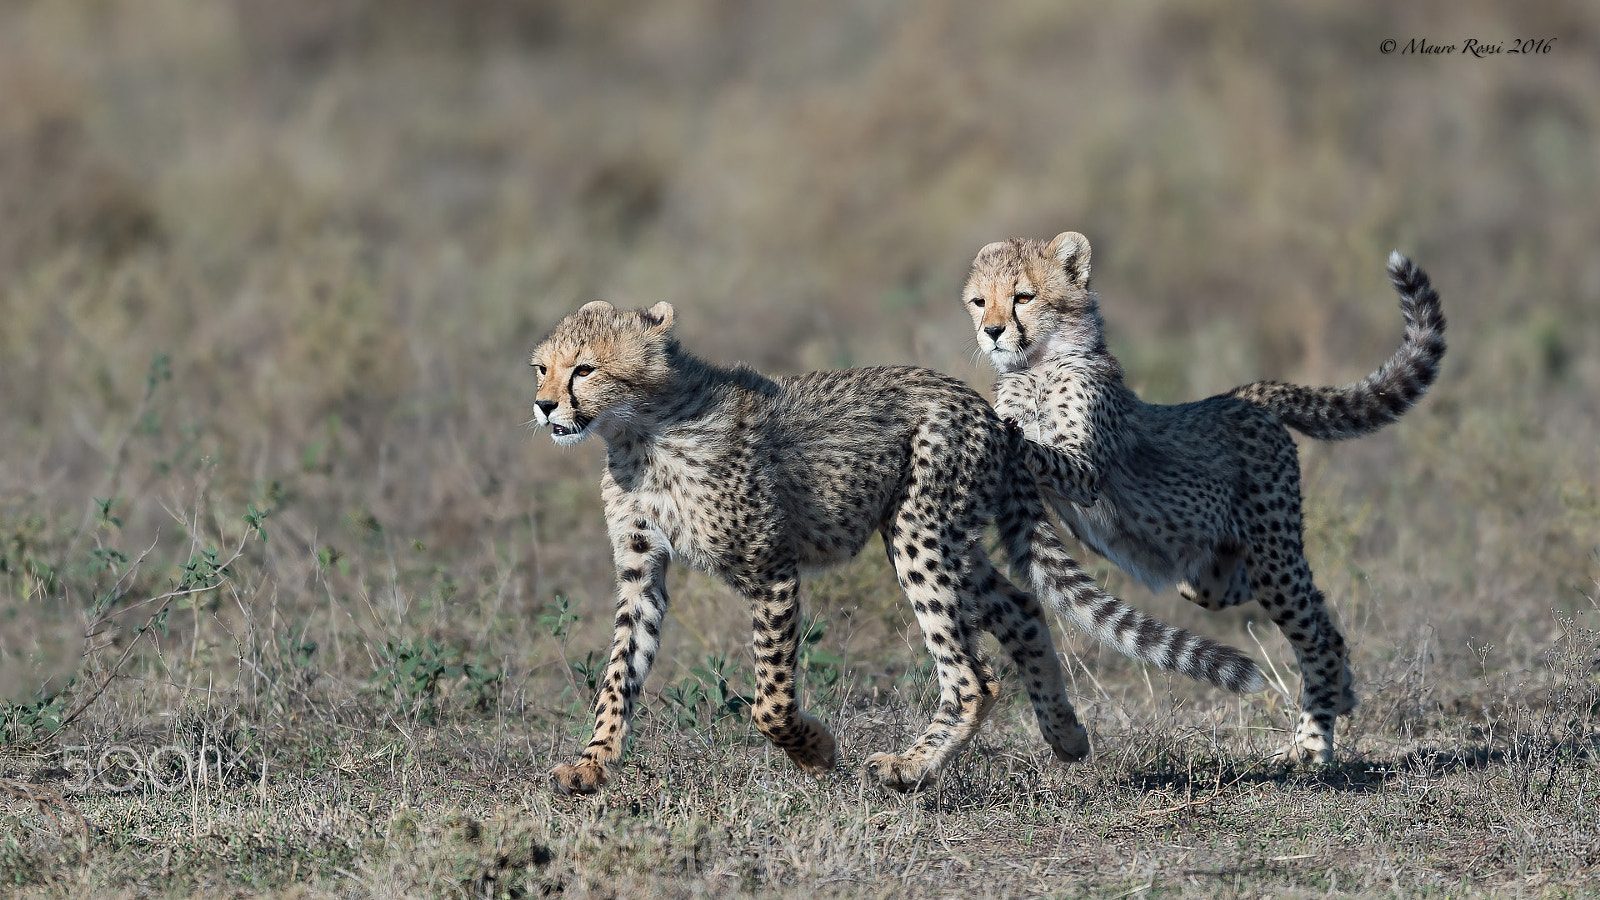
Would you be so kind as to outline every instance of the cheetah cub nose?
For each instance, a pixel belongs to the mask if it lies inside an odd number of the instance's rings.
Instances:
[[[535,406],[547,416],[551,414],[558,406],[558,402],[549,400],[536,400]]]
[[[999,336],[1004,333],[1006,326],[1002,325],[993,325],[984,327],[984,331],[993,339],[998,339]]]

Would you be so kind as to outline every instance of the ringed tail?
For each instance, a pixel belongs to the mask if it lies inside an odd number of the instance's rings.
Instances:
[[[1390,359],[1361,381],[1342,387],[1310,387],[1263,381],[1237,387],[1226,395],[1242,399],[1276,416],[1281,422],[1317,440],[1338,440],[1363,436],[1391,423],[1415,405],[1436,380],[1445,350],[1445,321],[1438,296],[1424,270],[1395,250],[1388,259],[1388,274],[1400,297],[1405,324],[1403,343]]]
[[[1025,572],[1037,596],[1044,604],[1099,641],[1132,658],[1241,694],[1263,690],[1267,682],[1256,663],[1234,648],[1156,620],[1104,591],[1070,556],[1050,526],[1031,479],[1014,478],[1008,499],[1014,502],[997,518],[1011,563]]]

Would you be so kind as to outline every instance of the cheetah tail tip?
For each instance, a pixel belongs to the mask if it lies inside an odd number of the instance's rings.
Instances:
[[[1413,265],[1410,259],[1403,254],[1397,249],[1391,251],[1387,261],[1387,268],[1391,274],[1396,275],[1404,272]]]

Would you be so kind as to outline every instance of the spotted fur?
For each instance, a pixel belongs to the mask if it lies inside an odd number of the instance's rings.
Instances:
[[[1302,673],[1302,710],[1292,742],[1281,754],[1288,760],[1331,761],[1336,716],[1356,706],[1346,644],[1330,615],[1303,553],[1300,470],[1289,426],[1313,438],[1332,440],[1363,435],[1394,421],[1420,399],[1438,375],[1445,323],[1437,296],[1423,271],[1397,252],[1389,257],[1389,275],[1400,295],[1406,326],[1401,348],[1371,376],[1344,388],[1315,388],[1260,381],[1205,400],[1169,406],[1142,402],[1122,381],[1122,367],[1106,347],[1097,297],[1089,290],[1090,248],[1084,236],[1068,232],[1049,242],[1014,240],[984,246],[975,260],[964,294],[980,345],[1000,372],[995,406],[1005,420],[1018,423],[1032,443],[1059,455],[1053,467],[1036,467],[1051,504],[1078,539],[1157,591],[1174,582],[1183,597],[1210,610],[1255,600],[1269,613],[1295,649]],[[1053,487],[1063,469],[1083,469],[1072,488],[1095,497],[1087,503]]]
[[[919,368],[868,368],[771,379],[745,367],[718,367],[688,354],[672,336],[674,312],[665,302],[645,311],[621,311],[597,300],[564,319],[532,355],[539,378],[535,417],[563,445],[598,433],[608,445],[602,491],[619,587],[612,644],[595,702],[595,733],[579,759],[550,773],[557,789],[592,792],[608,781],[608,767],[620,756],[640,687],[656,655],[668,602],[665,575],[669,558],[720,577],[748,598],[753,611],[756,693],[751,713],[757,728],[804,770],[821,773],[835,766],[835,741],[821,722],[799,710],[796,698],[800,571],[850,560],[875,533],[880,534],[935,660],[942,694],[933,720],[911,749],[869,757],[866,769],[886,786],[908,790],[932,779],[975,733],[998,693],[998,684],[978,651],[978,628],[996,634],[1021,673],[1046,742],[1066,761],[1088,752],[1087,736],[1065,693],[1060,666],[1040,603],[997,573],[977,542],[985,523],[996,520],[1009,553],[1051,606],[1126,653],[1238,690],[1258,690],[1263,682],[1255,664],[1231,649],[1157,622],[1103,593],[1066,553],[1047,521],[1041,497],[1016,453],[1038,452],[962,382]]]

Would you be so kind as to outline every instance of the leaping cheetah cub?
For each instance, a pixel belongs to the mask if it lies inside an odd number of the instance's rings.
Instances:
[[[1300,478],[1297,451],[1285,425],[1314,438],[1330,440],[1362,436],[1394,421],[1421,397],[1436,378],[1445,346],[1440,301],[1423,271],[1396,252],[1387,267],[1399,295],[1406,326],[1402,345],[1389,361],[1360,382],[1341,388],[1314,388],[1259,381],[1204,400],[1169,406],[1142,402],[1123,382],[1121,365],[1106,348],[1096,295],[1090,291],[1090,245],[1084,236],[1069,231],[1048,242],[1017,240],[988,244],[977,255],[963,294],[981,346],[999,371],[996,407],[1002,418],[1020,424],[1030,439],[1063,455],[1060,464],[1086,470],[1093,503],[1062,495],[1041,482],[1054,508],[1078,539],[1156,591],[1175,581],[1181,596],[1209,610],[1257,600],[1293,644],[1302,673],[1302,709],[1292,742],[1280,755],[1290,761],[1331,761],[1336,716],[1356,706],[1345,641],[1330,617],[1303,553]]]
[[[1234,650],[1152,620],[1100,591],[1058,542],[1020,455],[1031,446],[965,384],[923,368],[867,368],[770,379],[748,368],[714,366],[684,351],[673,337],[674,309],[663,302],[646,311],[623,311],[597,300],[564,319],[531,355],[538,377],[535,417],[564,446],[598,433],[608,445],[602,491],[619,587],[611,649],[596,697],[594,735],[578,761],[551,770],[556,789],[588,793],[603,786],[620,755],[639,691],[657,652],[667,601],[665,574],[670,557],[721,578],[748,598],[753,610],[756,690],[752,713],[757,728],[804,770],[818,774],[835,766],[835,739],[796,703],[799,571],[845,562],[879,532],[936,662],[941,694],[935,718],[905,753],[878,753],[867,760],[867,770],[893,789],[911,789],[931,780],[974,735],[999,690],[979,652],[975,627],[997,635],[1022,674],[1043,735],[1059,758],[1075,760],[1088,753],[1087,735],[1074,714],[1041,606],[995,571],[977,541],[986,522],[995,517],[1011,559],[1055,610],[1128,655],[1238,691],[1258,690],[1264,683],[1255,664]],[[1072,483],[1052,479],[1059,491],[1087,500]]]

